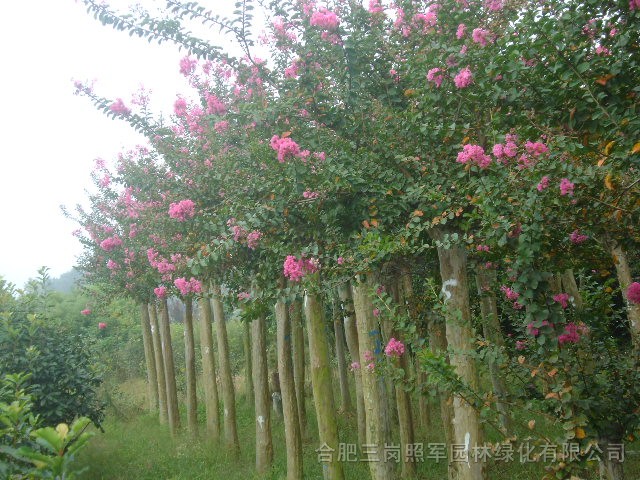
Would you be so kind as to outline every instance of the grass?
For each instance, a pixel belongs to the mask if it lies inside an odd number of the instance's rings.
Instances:
[[[185,432],[172,440],[166,426],[159,425],[156,417],[143,413],[144,397],[144,382],[130,381],[120,386],[118,395],[114,397],[113,411],[121,413],[109,416],[104,426],[105,433],[98,432],[78,458],[78,467],[88,469],[80,476],[81,480],[196,480],[200,479],[249,480],[279,480],[286,477],[286,464],[283,420],[273,420],[274,463],[270,472],[260,477],[254,472],[255,452],[253,406],[248,404],[241,395],[238,400],[238,425],[241,449],[240,457],[234,459],[222,445],[204,438],[194,441]],[[489,479],[531,480],[540,479],[544,474],[544,463],[520,463],[517,448],[514,448],[514,462],[487,462]],[[417,430],[416,441],[425,443],[425,461],[418,464],[418,480],[446,480],[446,462],[428,458],[427,443],[443,443],[442,427],[437,424],[427,432]],[[313,405],[308,398],[309,431],[304,447],[304,479],[322,479],[322,469],[315,451],[317,447]],[[357,443],[355,414],[343,414],[338,416],[341,439],[344,443]],[[347,479],[358,480],[368,478],[368,464],[362,461],[344,462]],[[640,463],[635,455],[628,455],[625,464],[628,479],[640,479]],[[598,479],[595,471],[588,479]],[[204,412],[200,411],[198,416],[204,420]],[[433,408],[435,418],[439,409]]]

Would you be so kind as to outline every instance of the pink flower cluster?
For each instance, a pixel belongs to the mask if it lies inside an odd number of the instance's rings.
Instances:
[[[372,14],[381,13],[384,11],[384,7],[380,4],[380,0],[369,0],[368,7],[368,12]]]
[[[259,242],[263,235],[263,233],[262,232],[258,230],[254,230],[248,234],[246,238],[247,242],[247,246],[248,248],[253,250],[257,248]]]
[[[105,330],[107,326],[108,325],[104,322],[99,322],[98,325],[99,330]]]
[[[564,309],[568,308],[569,302],[569,295],[566,293],[560,293],[553,296],[553,300],[561,305],[563,309]]]
[[[481,28],[475,28],[472,32],[472,38],[473,42],[477,43],[484,47],[488,45],[488,43],[492,43],[493,39],[489,31]]]
[[[251,296],[249,292],[244,291],[237,294],[237,298],[241,301],[250,299]]]
[[[277,153],[278,162],[283,163],[287,160],[292,158],[310,155],[308,151],[301,151],[299,145],[289,137],[282,138],[274,134],[270,141],[270,145]],[[302,154],[306,152],[306,155]]]
[[[550,180],[548,176],[543,176],[543,177],[538,184],[537,187],[536,187],[539,192],[541,192],[547,188],[549,187]]]
[[[112,251],[116,248],[122,245],[122,240],[117,236],[113,236],[105,239],[100,243],[100,247],[104,250],[108,252]]]
[[[186,199],[176,203],[171,203],[169,209],[169,216],[180,221],[185,221],[189,218],[194,217],[195,213],[195,204],[191,199]]]
[[[125,115],[129,115],[132,111],[127,107],[126,106],[121,98],[117,98],[116,101],[111,104],[109,108],[110,110],[111,111],[117,114]]]
[[[166,280],[170,278],[169,273],[176,271],[176,266],[163,257],[161,257],[157,251],[153,248],[149,248],[147,251],[147,257],[149,262],[152,267],[157,269],[160,274],[164,275],[163,280]]]
[[[466,25],[463,23],[462,23],[458,25],[456,32],[456,37],[457,39],[461,39],[465,36],[466,30]]]
[[[356,361],[355,361],[350,364],[350,370],[353,371],[357,370],[361,368],[360,363]]]
[[[174,280],[174,284],[178,289],[183,296],[185,296],[191,293],[202,293],[202,283],[194,278],[193,277],[188,281],[183,277]]]
[[[565,327],[563,333],[558,336],[558,342],[560,346],[567,343],[578,343],[580,339],[581,327],[570,321]]]
[[[154,288],[154,293],[157,297],[161,299],[166,297],[167,292],[167,288],[163,286],[159,286],[159,287]]]
[[[588,240],[590,236],[584,235],[579,233],[579,230],[575,229],[569,236],[570,241],[574,244],[580,244]]]
[[[571,196],[573,195],[575,185],[570,180],[566,178],[562,178],[560,184],[560,194],[564,196],[566,195]]]
[[[627,300],[631,303],[636,304],[640,304],[640,282],[633,282],[628,286],[626,294],[627,294]]]
[[[427,72],[427,80],[432,82],[435,83],[436,87],[440,87],[444,79],[444,75],[441,73],[439,73],[443,71],[441,69],[436,67],[431,69]]]
[[[526,349],[527,342],[522,340],[517,340],[515,344],[515,348],[520,351]]]
[[[533,322],[532,322],[527,325],[527,333],[528,333],[533,336],[536,337],[538,336],[540,332],[539,328],[534,327]],[[542,327],[550,326],[554,326],[547,321],[549,320],[545,320],[543,321],[542,322]]]
[[[474,163],[483,169],[488,167],[491,163],[491,157],[485,154],[484,150],[481,146],[477,145],[469,144],[463,146],[463,151],[458,153],[457,162],[465,164],[470,163]]]
[[[307,190],[305,190],[302,195],[303,195],[303,198],[308,199],[314,199],[318,198],[320,194],[318,192]]]
[[[490,247],[487,245],[477,245],[476,249],[480,252],[488,252],[490,251]]]
[[[323,7],[317,11],[312,14],[310,20],[310,25],[319,27],[327,31],[334,31],[338,28],[339,24],[339,20],[336,14]]]
[[[315,273],[319,268],[319,261],[313,258],[309,259],[303,258],[299,259],[295,256],[290,255],[286,257],[283,267],[283,273],[285,277],[294,282],[296,282],[303,278],[305,275]]]
[[[189,57],[185,57],[181,59],[179,63],[180,67],[180,73],[185,76],[189,75],[194,71],[198,61]]]
[[[91,314],[93,312],[89,309],[88,308],[84,309],[80,312],[81,314],[86,316]]]
[[[454,78],[454,82],[457,88],[461,89],[467,87],[473,83],[473,76],[471,71],[467,66],[461,70],[459,72]]]
[[[403,355],[405,351],[405,347],[403,343],[398,340],[391,338],[385,348],[385,355],[389,357],[399,357]]]
[[[505,285],[502,285],[500,289],[505,295],[509,300],[514,301],[518,300],[520,295],[518,292],[516,292],[510,288]]]

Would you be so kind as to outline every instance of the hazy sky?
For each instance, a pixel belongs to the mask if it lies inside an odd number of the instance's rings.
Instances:
[[[72,79],[95,80],[95,92],[109,98],[122,97],[126,104],[141,84],[151,89],[153,110],[171,110],[175,95],[188,87],[179,73],[178,61],[183,55],[168,43],[159,46],[103,26],[89,15],[81,3],[71,0],[39,1],[33,2],[12,1],[3,3],[0,11],[4,20],[0,35],[3,68],[0,77],[1,104],[0,123],[0,200],[4,213],[0,222],[0,276],[20,286],[43,265],[51,267],[53,276],[58,276],[73,267],[81,248],[71,233],[77,226],[62,216],[60,204],[72,208],[86,198],[85,189],[91,187],[90,175],[95,159],[99,157],[111,162],[124,147],[131,147],[142,141],[125,122],[110,119],[95,109],[85,97],[74,96]],[[231,10],[234,0],[202,0],[201,4]],[[118,5],[130,3],[120,0]]]

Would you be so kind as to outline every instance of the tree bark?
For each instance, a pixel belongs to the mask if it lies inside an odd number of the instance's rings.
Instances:
[[[584,310],[584,303],[583,299],[576,282],[573,270],[571,269],[566,269],[561,275],[562,284],[565,292],[569,294],[571,300],[574,306],[578,310]]]
[[[631,338],[636,349],[640,349],[640,304],[632,304],[627,297],[627,290],[632,281],[631,271],[627,256],[621,245],[616,244],[611,250],[614,261],[618,279],[622,292],[623,298],[626,304],[627,310],[627,317],[629,322]]]
[[[179,414],[177,392],[174,361],[169,316],[166,297],[160,301],[160,313],[159,318],[165,373],[167,397],[167,407],[169,428],[172,436],[175,436],[180,428],[180,418]]]
[[[339,386],[341,395],[341,412],[348,412],[352,410],[351,399],[349,389],[346,358],[345,353],[345,333],[343,325],[342,314],[340,306],[340,301],[337,292],[333,292],[332,297],[332,307],[333,321],[335,336],[335,348],[337,360]]]
[[[328,480],[344,480],[343,464],[334,457],[339,448],[339,442],[334,398],[331,379],[332,375],[329,360],[329,344],[327,338],[322,305],[315,294],[307,292],[304,301],[304,308],[308,332],[313,394],[319,431],[320,449],[327,447],[333,450],[334,454],[330,461],[322,464],[326,473],[324,477]]]
[[[249,405],[254,404],[254,392],[252,368],[251,341],[251,328],[249,322],[243,322],[243,345],[245,364],[245,396],[246,400]]]
[[[396,477],[391,463],[385,460],[381,450],[385,444],[391,443],[385,428],[386,421],[383,402],[384,380],[375,374],[375,363],[372,357],[377,354],[378,358],[381,354],[381,341],[380,328],[373,314],[373,306],[369,291],[372,286],[371,276],[365,280],[352,285],[354,306],[358,334],[362,384],[366,421],[366,443],[368,452],[363,452],[365,458],[378,460],[369,462],[370,471],[372,480],[389,480]]]
[[[204,295],[199,301],[200,307],[200,342],[202,361],[203,379],[205,394],[206,422],[207,432],[210,437],[216,441],[220,438],[220,430],[219,403],[215,363],[212,329],[212,320],[213,318],[210,299]]]
[[[150,327],[151,335],[154,347],[154,357],[157,376],[158,405],[159,417],[159,421],[162,425],[166,424],[168,420],[167,399],[166,378],[164,364],[163,351],[160,330],[158,323],[158,317],[155,303],[148,304],[149,310]]]
[[[295,385],[301,438],[306,438],[307,426],[306,408],[305,397],[305,345],[302,315],[302,307],[299,300],[295,300],[290,307],[290,318],[292,342],[293,366],[293,372]]]
[[[343,321],[346,341],[352,361],[360,365],[360,354],[356,321],[350,282],[342,283],[338,288],[338,291],[343,311]],[[358,440],[360,447],[366,443],[366,420],[364,400],[362,388],[362,373],[361,368],[353,368],[355,384],[356,405]]]
[[[197,406],[196,377],[195,352],[195,345],[193,327],[193,302],[192,298],[188,297],[184,299],[185,308],[184,331],[185,353],[186,407],[187,405],[187,427],[190,435],[195,438],[198,433]]]
[[[142,333],[147,375],[147,387],[149,413],[153,414],[157,411],[159,399],[158,396],[158,387],[157,372],[155,363],[154,348],[150,324],[149,305],[141,302],[140,307]]]
[[[261,316],[252,321],[251,331],[252,343],[252,366],[254,390],[256,433],[256,469],[259,474],[264,474],[270,467],[273,461],[273,449],[271,431],[271,401],[269,385],[266,344],[266,333],[265,318]]]
[[[279,299],[275,306],[275,312],[277,332],[278,369],[282,399],[287,459],[287,480],[303,480],[303,465],[302,444],[297,406],[295,383],[293,373],[291,332],[287,305]]]
[[[496,282],[496,270],[479,269],[476,274],[476,280],[477,288],[481,301],[481,312],[483,320],[483,332],[484,336],[490,344],[495,345],[499,350],[504,350],[504,340],[498,315],[497,304],[495,292]],[[491,378],[493,390],[497,398],[496,406],[498,410],[500,418],[500,422],[507,435],[511,432],[511,418],[504,400],[508,392],[502,375],[499,367],[493,359],[489,359],[489,370]]]
[[[214,287],[212,290],[212,303],[214,320],[216,325],[216,332],[218,348],[218,361],[222,393],[225,442],[226,446],[237,456],[240,449],[237,428],[235,398],[235,394],[233,381],[229,357],[229,350],[226,323],[223,306],[218,288]]]
[[[446,336],[450,352],[450,361],[458,376],[474,391],[478,392],[478,374],[474,357],[474,337],[471,325],[471,317],[466,267],[467,267],[466,251],[458,245],[452,245],[448,248],[437,246],[442,282],[442,294],[445,302]],[[463,456],[470,461],[458,464],[458,480],[483,480],[485,476],[485,465],[481,462],[474,462],[471,456],[471,447],[482,443],[482,434],[478,412],[461,395],[454,393],[454,423],[455,445],[465,445]],[[445,230],[433,229],[430,233],[435,240],[444,241]]]
[[[598,446],[603,452],[600,456],[599,468],[600,478],[603,480],[624,480],[625,476],[624,475],[623,463],[620,459],[610,458],[610,444],[623,445],[623,440],[613,441],[602,438],[598,440]]]

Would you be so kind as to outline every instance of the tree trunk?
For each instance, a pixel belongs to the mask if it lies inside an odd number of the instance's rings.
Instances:
[[[245,365],[245,396],[246,400],[249,405],[254,404],[254,392],[252,368],[251,341],[251,328],[249,322],[243,322],[243,345]]]
[[[360,365],[360,355],[356,322],[350,283],[346,282],[338,287],[338,291],[343,311],[343,321],[346,341],[352,361]],[[358,442],[360,446],[366,444],[366,427],[365,408],[362,387],[362,373],[361,368],[353,368],[355,383],[356,405],[357,420]]]
[[[167,301],[165,297],[160,304],[160,313],[159,317],[165,373],[167,397],[167,405],[169,429],[172,435],[175,436],[180,428],[180,418],[179,414],[177,392],[175,372],[170,325]]]
[[[474,336],[472,331],[466,265],[466,251],[458,245],[451,245],[450,248],[437,247],[442,281],[442,292],[446,308],[446,337],[450,352],[450,361],[458,376],[474,391],[478,392],[478,375],[474,357]],[[454,422],[455,444],[465,446],[462,455],[470,461],[459,464],[458,475],[459,480],[481,480],[485,478],[485,465],[481,462],[474,462],[471,456],[471,447],[482,443],[482,434],[478,412],[461,395],[454,393]],[[444,230],[434,228],[430,233],[435,240],[444,240]]]
[[[154,414],[158,408],[158,384],[154,353],[154,348],[150,324],[149,305],[145,303],[140,304],[141,322],[143,342],[147,375],[147,387],[149,413]]]
[[[454,425],[454,421],[453,398],[444,392],[439,390],[438,394],[440,406],[440,411],[446,445],[453,445],[455,440]],[[428,324],[429,349],[435,354],[441,354],[446,355],[447,349],[447,341],[444,321],[439,318],[432,318]],[[459,464],[455,463],[449,462],[448,467],[448,480],[457,480],[456,470]]]
[[[302,307],[299,300],[295,300],[291,305],[290,310],[290,318],[292,342],[293,366],[293,371],[295,386],[301,437],[304,439],[306,435],[307,425],[305,395],[305,345],[302,315]]]
[[[212,329],[212,321],[213,317],[210,300],[207,296],[200,298],[200,341],[202,361],[203,379],[205,394],[206,420],[207,432],[213,440],[219,440],[220,432],[219,404],[214,351]]]
[[[238,436],[236,418],[235,393],[229,357],[229,350],[226,323],[223,306],[218,288],[214,287],[212,290],[212,303],[214,319],[216,326],[216,332],[218,348],[218,360],[221,383],[223,406],[224,430],[226,446],[237,456],[240,450]]]
[[[364,458],[375,461],[368,461],[372,480],[389,480],[395,478],[393,465],[384,458],[382,448],[391,442],[386,433],[385,425],[387,421],[385,417],[383,391],[386,390],[383,379],[375,373],[375,360],[380,360],[381,350],[381,340],[380,329],[373,314],[373,306],[369,291],[372,286],[371,276],[367,280],[353,284],[353,298],[358,334],[363,396],[364,400],[366,421],[366,439],[367,451],[363,452]]]
[[[568,293],[573,304],[577,310],[584,310],[584,303],[583,299],[576,282],[573,270],[571,269],[566,269],[561,275],[562,284],[565,292]]]
[[[266,333],[265,318],[261,316],[252,321],[251,332],[253,350],[251,355],[253,364],[252,368],[254,389],[256,432],[256,469],[259,474],[264,474],[270,467],[273,461],[273,449],[271,431],[271,401],[269,385],[266,344]]]
[[[190,435],[195,438],[198,432],[197,407],[196,377],[195,354],[195,345],[193,327],[193,302],[192,298],[188,297],[184,299],[185,308],[184,331],[185,353],[185,367],[187,419],[187,427]]]
[[[618,279],[627,308],[627,315],[630,326],[630,332],[633,343],[636,349],[640,349],[640,304],[634,304],[629,301],[627,297],[627,290],[632,281],[631,271],[626,254],[619,244],[612,248],[612,253],[616,269]]]
[[[326,480],[344,480],[343,464],[335,458],[335,454],[338,450],[339,444],[335,406],[331,379],[332,375],[329,359],[329,344],[327,338],[322,305],[315,294],[307,292],[304,299],[304,308],[308,333],[313,394],[319,431],[320,450],[327,448],[333,449],[334,454],[329,462],[322,463]]]
[[[279,299],[275,306],[275,314],[277,325],[277,344],[278,368],[282,400],[287,458],[287,480],[303,480],[303,462],[302,447],[295,386],[293,371],[291,343],[291,332],[287,305]]]
[[[496,282],[496,270],[479,269],[476,274],[476,282],[478,291],[481,301],[481,312],[483,320],[483,333],[488,342],[496,346],[499,350],[504,350],[504,341],[498,315],[497,304],[495,292]],[[497,398],[496,406],[498,410],[500,418],[500,422],[507,436],[511,431],[511,419],[506,405],[504,400],[508,392],[502,375],[499,367],[493,359],[489,359],[489,370],[491,378],[493,390]]]
[[[332,293],[332,307],[333,321],[335,336],[335,348],[337,360],[339,386],[341,395],[341,412],[348,412],[352,410],[351,399],[349,389],[345,349],[345,335],[339,298],[336,291]]]
[[[598,445],[602,452],[600,455],[599,470],[601,480],[624,480],[625,476],[624,477],[623,461],[624,457],[621,448],[619,451],[617,447],[612,447],[612,445],[618,445],[624,447],[623,440],[613,441],[602,438],[598,440]],[[614,453],[619,453],[619,456],[615,455],[611,456]]]
[[[154,348],[154,357],[157,376],[158,407],[160,424],[166,424],[168,420],[167,399],[166,379],[163,355],[163,352],[160,329],[158,323],[158,317],[155,303],[150,303],[149,307],[150,330]]]

